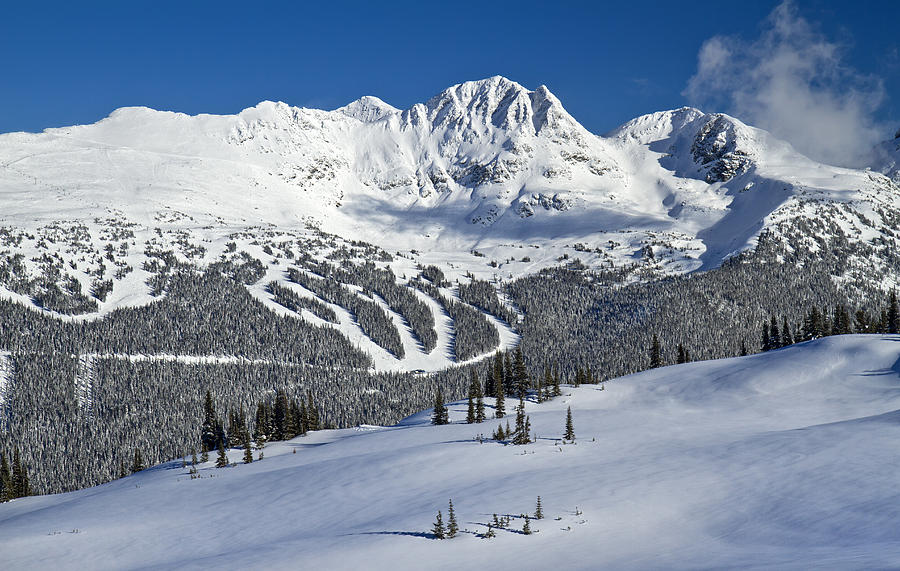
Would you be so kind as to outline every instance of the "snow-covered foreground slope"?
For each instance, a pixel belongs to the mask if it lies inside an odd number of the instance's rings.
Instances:
[[[465,405],[451,406],[451,426],[429,426],[427,410],[394,427],[327,431],[266,447],[264,461],[219,470],[205,465],[196,480],[176,461],[96,488],[60,495],[21,499],[0,506],[0,561],[6,569],[87,568],[295,568],[344,569],[557,568],[572,569],[772,567],[884,568],[900,565],[900,512],[895,455],[900,432],[900,336],[845,336],[829,338],[755,356],[667,367],[608,382],[604,391],[592,386],[564,389],[564,397],[527,407],[538,442],[522,447],[474,440],[479,432],[489,436],[499,421],[464,425]],[[438,509],[444,512],[451,497],[463,532],[457,539],[436,542],[427,535]],[[496,539],[478,538],[494,513],[514,516],[509,530],[499,530]],[[536,496],[542,496],[545,519],[531,522],[537,533],[526,537],[519,514],[533,513]],[[577,445],[560,442],[567,406],[573,409]]]

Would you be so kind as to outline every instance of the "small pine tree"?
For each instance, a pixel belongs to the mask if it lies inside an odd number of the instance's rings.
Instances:
[[[468,389],[467,400],[467,412],[466,423],[470,424],[475,423],[475,406],[476,390],[475,385],[477,382],[476,374],[473,368],[472,375]]]
[[[481,383],[478,379],[477,374],[473,372],[473,376],[475,383],[476,397],[475,423],[481,423],[485,421],[485,415],[484,394]]]
[[[662,365],[661,348],[659,340],[656,334],[654,334],[652,339],[650,351],[650,369],[661,367]]]
[[[517,347],[515,355],[514,373],[514,388],[516,392],[516,396],[521,400],[526,396],[529,384],[529,379],[524,361],[523,353],[521,347]]]
[[[685,349],[683,345],[679,343],[677,347],[677,351],[676,364],[682,364],[687,362],[687,357]]]
[[[448,513],[448,520],[447,537],[452,538],[456,536],[458,532],[458,526],[452,501],[451,498],[449,502]]]
[[[124,459],[120,459],[118,478],[123,478],[127,476],[128,472],[125,465]]]
[[[496,537],[496,534],[491,524],[488,524],[487,529],[487,530],[483,535],[482,537],[488,539]]]
[[[762,336],[761,350],[764,352],[770,351],[772,348],[771,344],[771,340],[769,332],[769,325],[767,321],[763,321]]]
[[[568,407],[566,421],[564,439],[565,440],[573,442],[575,441],[575,436],[572,415],[571,407]]]
[[[250,438],[249,433],[245,431],[243,435],[243,447],[244,451],[243,458],[243,462],[246,464],[253,463],[253,458],[252,447]]]
[[[534,518],[538,520],[543,519],[543,515],[541,497],[537,496],[536,508],[535,511]]]
[[[495,400],[495,418],[503,418],[505,415],[505,390],[502,375],[498,378],[495,378],[496,395]]]
[[[896,291],[892,291],[889,300],[889,305],[887,313],[887,333],[892,334],[900,333],[900,307],[898,307],[898,301]]]
[[[748,354],[747,348],[745,343],[742,339],[741,343],[740,354],[740,356],[747,356]]]
[[[785,347],[793,344],[794,340],[789,327],[787,321],[786,317],[784,317],[782,322],[781,335],[781,346]],[[845,332],[849,333],[849,316],[847,316],[847,331]]]
[[[198,457],[197,459],[196,449],[192,449],[192,458],[191,465],[195,467],[198,462]]]
[[[528,515],[526,515],[525,518],[522,531],[524,535],[530,535],[532,532],[530,526],[530,519]]]
[[[132,466],[131,467],[131,473],[135,473],[141,471],[145,469],[143,458],[140,449],[135,449]]]
[[[449,414],[444,402],[441,388],[439,387],[436,393],[433,413],[432,418],[432,425],[444,425],[449,423]]]
[[[437,515],[436,520],[433,526],[432,533],[435,539],[441,539],[441,540],[445,538],[445,531],[442,518],[442,514],[440,510]]]
[[[513,444],[520,445],[526,443],[524,438],[527,438],[525,423],[524,400],[520,399],[519,403],[516,408],[516,416],[515,435],[513,439]]]
[[[201,447],[201,457],[200,459],[201,463],[205,463],[209,461],[209,453],[208,455],[209,450],[204,442]]]
[[[223,468],[229,465],[228,459],[223,441],[220,439],[218,446],[218,454],[216,464],[216,468]]]
[[[0,502],[4,502],[12,499],[12,477],[8,460],[4,454],[0,453]]]

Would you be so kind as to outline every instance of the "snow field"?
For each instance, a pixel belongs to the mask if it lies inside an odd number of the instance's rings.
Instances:
[[[564,395],[544,404],[527,403],[537,443],[510,447],[474,438],[491,433],[501,421],[464,425],[465,402],[450,405],[451,425],[432,427],[426,410],[394,426],[324,431],[266,447],[264,461],[219,470],[205,464],[193,480],[178,460],[96,488],[61,495],[21,499],[0,506],[0,539],[7,568],[200,568],[295,567],[388,569],[506,567],[515,560],[530,568],[598,569],[697,568],[884,568],[900,564],[900,513],[893,456],[900,430],[900,336],[855,335],[828,338],[754,356],[666,367],[606,382],[604,386],[564,387]],[[457,539],[437,541],[427,536],[439,508],[447,522],[447,501],[452,497],[462,533]],[[498,530],[495,540],[479,539],[493,513],[512,515],[511,530]],[[522,535],[520,514],[532,514],[537,495],[541,495],[546,519],[532,522],[533,536]],[[568,406],[573,410],[576,444],[560,443]],[[239,463],[242,451],[233,449],[229,458]]]

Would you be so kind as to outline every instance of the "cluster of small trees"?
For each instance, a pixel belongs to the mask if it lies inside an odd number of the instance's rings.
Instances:
[[[0,502],[5,502],[17,498],[28,496],[32,494],[27,468],[23,463],[21,459],[19,449],[15,447],[12,456],[12,463],[11,466],[5,454],[0,453]]]
[[[450,499],[448,505],[448,521],[445,527],[442,511],[439,510],[431,530],[431,536],[437,540],[451,539],[457,536],[459,532],[459,528],[452,500]],[[498,516],[495,512],[491,520],[486,526],[486,531],[479,536],[486,539],[497,537],[495,529],[508,529],[512,519],[511,515]],[[519,516],[523,521],[522,534],[529,535],[533,533],[530,523],[532,519],[541,520],[544,516],[541,496],[537,496],[536,506],[533,515],[523,514]]]
[[[290,399],[282,388],[276,392],[273,402],[260,401],[257,405],[252,431],[245,416],[243,407],[228,412],[228,427],[227,432],[216,412],[211,393],[207,391],[204,401],[204,419],[201,429],[200,443],[203,463],[208,460],[208,452],[215,449],[218,453],[216,467],[228,467],[226,448],[240,446],[244,451],[243,463],[253,462],[251,439],[251,433],[257,449],[262,449],[267,442],[288,440],[322,428],[322,423],[319,412],[311,394],[307,392],[307,399]]]

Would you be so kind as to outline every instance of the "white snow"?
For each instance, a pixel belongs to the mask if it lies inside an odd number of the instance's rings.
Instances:
[[[178,460],[96,488],[59,495],[27,498],[0,505],[0,542],[5,569],[253,568],[402,569],[527,568],[531,569],[892,568],[900,564],[900,512],[895,455],[900,429],[900,336],[852,336],[830,337],[755,356],[666,367],[607,382],[604,386],[564,387],[564,396],[544,404],[528,403],[527,408],[538,442],[521,447],[474,440],[478,434],[490,435],[500,421],[464,425],[465,403],[451,405],[451,426],[430,427],[427,410],[394,426],[325,431],[266,447],[264,461],[220,470],[204,464],[194,480]],[[493,540],[477,538],[495,513],[513,515],[512,530],[522,529],[521,513],[533,514],[536,496],[541,495],[546,519],[532,522],[533,536],[500,529]],[[437,541],[427,537],[438,509],[447,520],[447,500],[452,498],[462,531],[457,539]],[[577,444],[561,444],[566,407],[572,406]],[[231,450],[231,461],[239,462],[241,450]]]

